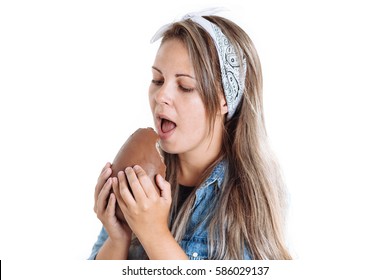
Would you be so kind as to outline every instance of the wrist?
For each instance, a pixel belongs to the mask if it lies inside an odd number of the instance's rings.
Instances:
[[[150,260],[178,260],[180,259],[182,260],[189,259],[185,253],[173,236],[171,232],[167,229],[168,230],[162,232],[156,233],[152,236],[144,236],[140,241]]]
[[[109,236],[107,240],[108,243],[109,241],[110,246],[116,249],[125,248],[129,248],[131,244],[131,235],[123,238],[116,238],[114,239]]]
[[[109,237],[108,237],[99,251],[96,257],[97,260],[123,260],[127,259],[130,245],[131,244],[126,242],[120,241],[115,241]]]
[[[165,230],[149,232],[148,234],[143,234],[139,235],[138,239],[142,245],[145,250],[145,251],[149,251],[151,248],[152,250],[155,248],[161,247],[162,244],[165,244],[171,240],[175,239],[174,238],[172,234],[169,230],[168,228]]]
[[[134,233],[138,238],[139,241],[143,244],[143,243],[148,244],[152,244],[156,242],[160,243],[161,241],[162,240],[173,237],[168,227],[164,227],[164,228],[147,231],[137,234]]]

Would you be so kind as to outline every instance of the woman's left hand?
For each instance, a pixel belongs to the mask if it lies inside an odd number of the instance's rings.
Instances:
[[[133,168],[129,167],[123,172],[118,172],[118,181],[114,180],[113,185],[114,192],[117,198],[120,207],[128,224],[141,242],[145,241],[162,236],[170,232],[168,226],[168,222],[169,212],[172,200],[171,195],[171,187],[169,182],[165,181],[161,175],[156,175],[156,184],[160,190],[160,194],[156,189],[144,170],[139,166],[134,166]],[[129,191],[129,184],[131,189],[133,194]]]

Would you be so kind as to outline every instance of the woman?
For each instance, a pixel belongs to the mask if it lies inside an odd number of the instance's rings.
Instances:
[[[162,194],[155,190],[151,181],[139,165],[118,174],[118,178],[109,178],[111,173],[110,163],[106,164],[99,176],[95,191],[95,211],[104,226],[89,259],[291,259],[285,244],[283,233],[284,215],[284,191],[279,169],[268,146],[262,107],[262,77],[260,61],[252,41],[239,26],[222,17],[192,14],[185,17],[180,21],[163,27],[157,32],[152,41],[163,37],[152,68],[153,77],[149,91],[149,101],[167,170],[166,180],[157,174],[156,182]],[[118,203],[128,223],[121,223],[115,216],[115,203]]]

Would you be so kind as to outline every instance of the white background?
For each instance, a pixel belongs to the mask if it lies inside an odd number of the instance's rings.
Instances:
[[[1,124],[0,167],[1,176],[0,211],[0,259],[78,260],[87,258],[100,229],[100,223],[92,210],[94,186],[101,169],[107,161],[111,161],[126,138],[138,127],[153,126],[149,111],[147,93],[151,75],[150,70],[158,44],[150,45],[149,39],[161,25],[170,22],[188,12],[215,6],[223,6],[231,10],[220,14],[233,20],[246,30],[256,44],[262,64],[264,81],[264,105],[268,132],[272,146],[281,163],[290,195],[289,244],[295,259],[317,261],[353,261],[389,258],[389,207],[387,191],[390,187],[389,170],[390,149],[389,114],[390,74],[389,11],[384,1],[217,1],[199,0],[192,1],[0,1],[0,120]]]

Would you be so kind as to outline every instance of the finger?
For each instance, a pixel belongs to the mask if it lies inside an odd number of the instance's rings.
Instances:
[[[111,164],[109,163],[107,163],[103,169],[100,175],[99,175],[97,183],[95,187],[95,201],[97,200],[97,196],[98,196],[102,188],[107,180],[110,176],[112,172],[112,169],[110,168]]]
[[[120,204],[121,208],[123,207],[127,208],[129,206],[134,206],[136,202],[135,203],[135,199],[131,193],[129,189],[129,188],[126,176],[125,176],[124,172],[120,172],[118,175],[119,186],[117,187],[117,191],[120,198],[120,202],[123,204]]]
[[[115,209],[116,199],[114,193],[110,193],[108,204],[106,210],[107,215],[111,217],[115,216]]]
[[[159,197],[161,193],[157,193],[156,188],[155,188],[153,183],[150,179],[149,177],[144,170],[140,166],[136,165],[133,167],[133,171],[135,172],[137,178],[145,193],[148,198]]]
[[[110,174],[106,174],[108,173],[111,173],[112,171],[110,167],[111,167],[111,163],[109,162],[107,162],[103,168],[98,178],[98,182],[103,178],[108,178]],[[104,182],[106,181],[105,179]]]
[[[125,175],[123,175],[123,171],[120,171],[118,174],[118,178],[117,177],[113,177],[113,191],[115,195],[116,199],[120,207],[125,206],[125,203],[122,198],[119,191],[119,184],[118,179],[119,178],[120,178]]]
[[[132,190],[135,201],[139,202],[140,201],[146,198],[146,194],[135,173],[133,169],[134,168],[128,167],[125,170],[126,178],[127,176],[127,181],[129,182],[131,190]]]
[[[161,197],[168,201],[171,201],[172,198],[171,193],[171,187],[170,183],[165,180],[160,174],[157,174],[156,178],[157,186],[160,188],[161,192]]]
[[[101,171],[102,174],[105,170],[106,169],[111,166],[111,163],[109,162],[107,162]]]
[[[112,185],[112,180],[113,179],[109,178],[104,185],[102,189],[97,198],[96,207],[96,211],[95,211],[97,214],[102,213],[106,210],[107,204],[107,199],[109,195]]]

